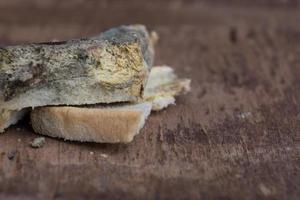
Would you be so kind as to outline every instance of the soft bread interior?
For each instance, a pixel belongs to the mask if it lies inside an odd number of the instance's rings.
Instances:
[[[175,104],[175,96],[180,95],[178,94],[186,93],[190,91],[190,79],[179,79],[176,75],[171,67],[165,66],[161,66],[159,67],[153,67],[150,72],[143,99],[147,101],[152,103],[152,110],[157,111],[161,110],[167,107],[172,104]]]
[[[109,107],[111,106],[98,106],[93,108],[75,107],[63,106],[65,107],[42,107],[35,109],[31,112],[31,118],[33,129],[38,133],[54,137],[64,138],[66,140],[85,141],[107,143],[127,143],[133,140],[134,136],[139,133],[140,129],[144,126],[146,118],[150,115],[152,104],[146,102],[133,105],[124,105]]]

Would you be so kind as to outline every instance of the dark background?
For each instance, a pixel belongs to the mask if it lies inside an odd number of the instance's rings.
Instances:
[[[180,77],[192,78],[192,93],[177,98],[177,106],[172,106],[165,110],[151,115],[145,127],[132,143],[116,145],[68,142],[47,137],[45,147],[38,149],[30,148],[29,143],[37,136],[25,122],[10,128],[5,133],[0,135],[0,199],[81,199],[86,198],[141,199],[299,199],[300,193],[300,28],[300,15],[299,0],[223,0],[197,1],[193,0],[179,1],[113,0],[109,1],[55,0],[0,0],[0,44],[3,45],[54,40],[63,40],[94,35],[108,28],[124,24],[143,23],[151,30],[156,30],[161,37],[156,49],[156,65],[168,64],[173,67]]]

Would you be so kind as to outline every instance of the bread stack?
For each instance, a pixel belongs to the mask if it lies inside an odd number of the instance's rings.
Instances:
[[[26,113],[30,112],[32,126],[35,132],[53,137],[57,137],[68,140],[113,143],[130,142],[143,126],[151,110],[160,110],[175,102],[175,96],[190,90],[190,79],[178,79],[171,68],[166,66],[152,67],[154,56],[153,46],[157,39],[156,34],[149,34],[144,26],[140,25],[131,25],[111,29],[97,36],[86,39],[71,40],[63,42],[31,44],[5,47],[0,49],[0,131],[2,132],[11,125],[17,123]]]

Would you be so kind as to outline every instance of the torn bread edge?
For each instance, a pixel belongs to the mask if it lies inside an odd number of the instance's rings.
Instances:
[[[141,102],[134,104],[128,104],[109,106],[98,105],[91,107],[78,107],[66,106],[60,107],[56,106],[50,107],[41,107],[34,109],[31,113],[31,121],[34,131],[41,134],[65,139],[66,140],[82,141],[105,143],[130,143],[143,127],[147,118],[152,110],[157,111],[166,108],[171,104],[175,104],[175,96],[190,91],[190,80],[186,79],[178,79],[174,73],[173,69],[167,66],[163,66],[161,67],[153,67],[150,73],[149,79],[145,90],[143,103]]]

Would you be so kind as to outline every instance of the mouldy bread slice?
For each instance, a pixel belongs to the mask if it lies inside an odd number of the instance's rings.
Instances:
[[[150,113],[151,109],[151,103],[140,103],[133,105],[103,106],[89,107],[71,107],[67,106],[59,107],[43,107],[34,109],[31,113],[31,120],[34,131],[41,134],[53,137],[58,137],[67,140],[84,141],[104,143],[127,143],[133,140],[134,137],[144,125],[146,119]]]
[[[139,100],[142,96],[146,81],[148,76],[148,72],[152,65],[153,59],[153,45],[145,27],[140,25],[123,26],[109,30],[97,36],[86,39],[72,40],[64,42],[32,44],[15,46],[11,46],[0,48],[0,113],[6,113],[0,115],[0,132],[6,128],[15,116],[10,117],[6,114],[28,107],[33,107],[49,105],[77,105],[101,103],[122,102],[126,101],[135,102]]]

